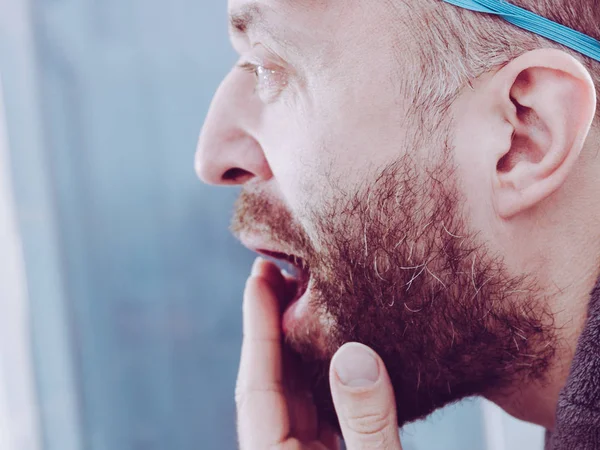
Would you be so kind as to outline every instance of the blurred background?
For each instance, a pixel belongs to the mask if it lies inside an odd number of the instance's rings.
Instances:
[[[203,186],[194,176],[193,157],[197,137],[214,91],[236,59],[227,39],[226,0],[0,0],[0,309],[0,450],[216,450],[236,448],[233,392],[241,339],[241,293],[253,256],[232,239],[227,228],[236,191]],[[403,433],[405,450],[528,449],[541,448],[541,430],[512,420],[487,403],[471,400],[437,413],[428,421],[407,427]]]

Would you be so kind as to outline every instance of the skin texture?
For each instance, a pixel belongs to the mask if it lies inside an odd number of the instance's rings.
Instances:
[[[552,319],[535,292],[535,283],[526,278],[511,277],[500,261],[492,259],[465,225],[458,208],[459,196],[452,187],[453,173],[447,173],[451,163],[444,160],[437,169],[426,169],[423,181],[419,181],[413,158],[407,157],[387,168],[374,180],[370,180],[356,192],[343,195],[335,205],[329,205],[327,214],[313,214],[322,244],[317,251],[281,206],[265,204],[261,196],[250,193],[249,186],[239,199],[233,229],[243,234],[255,229],[269,230],[269,234],[290,245],[308,263],[314,280],[311,289],[311,314],[286,333],[287,343],[303,358],[301,366],[311,381],[315,400],[323,417],[335,425],[335,412],[329,393],[328,379],[329,361],[344,342],[361,341],[377,352],[386,364],[396,394],[398,425],[423,417],[439,407],[467,396],[498,393],[514,384],[535,381],[543,377],[556,348]],[[324,326],[323,316],[330,319]]]
[[[302,388],[303,380],[297,376],[298,361],[282,348],[279,321],[279,301],[285,281],[276,266],[258,258],[254,265],[244,293],[244,336],[239,374],[236,390],[236,401],[238,409],[238,431],[241,449],[283,449],[341,450],[340,442],[333,430],[320,419],[311,397],[306,395]],[[362,344],[351,343],[343,346],[332,360],[330,376],[333,397],[337,410],[347,450],[387,449],[401,450],[397,426],[393,389],[385,367],[378,355]]]
[[[420,44],[411,38],[410,25],[416,14],[406,2],[318,1],[294,2],[231,0],[232,41],[242,58],[219,87],[200,138],[196,160],[198,175],[207,183],[243,186],[232,228],[243,239],[262,239],[305,259],[311,268],[310,315],[287,334],[285,352],[290,352],[308,390],[313,392],[319,420],[336,421],[327,379],[329,361],[344,342],[358,341],[370,346],[383,359],[394,391],[398,425],[420,417],[445,404],[469,395],[485,395],[516,416],[552,428],[557,395],[564,382],[585,316],[588,295],[598,275],[600,247],[600,195],[597,129],[591,128],[596,106],[595,88],[588,72],[575,58],[559,50],[544,49],[528,52],[469,82],[443,111],[414,109],[422,93],[409,90],[416,78],[429,76],[410,69]]]

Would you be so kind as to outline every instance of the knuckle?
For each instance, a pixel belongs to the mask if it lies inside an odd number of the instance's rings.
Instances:
[[[235,392],[235,401],[238,411],[248,404],[251,403],[253,398],[260,396],[271,395],[283,395],[283,386],[279,383],[276,382],[272,383],[266,383],[259,385],[246,385],[239,383],[236,385]]]
[[[379,440],[383,441],[385,431],[389,424],[389,415],[379,413],[365,412],[348,417],[347,422],[351,431],[357,434],[370,437],[370,440],[378,441]]]
[[[301,450],[304,448],[302,443],[298,439],[294,438],[289,438],[281,442],[274,444],[269,447],[269,450]]]
[[[281,339],[277,333],[267,334],[264,331],[263,334],[258,334],[255,332],[250,332],[244,329],[243,334],[244,340],[258,345],[266,345],[281,346]]]
[[[235,390],[235,402],[238,410],[243,408],[246,402],[247,396],[247,391],[238,386]]]

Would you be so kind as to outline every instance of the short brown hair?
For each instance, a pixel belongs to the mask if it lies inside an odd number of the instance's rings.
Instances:
[[[411,91],[417,93],[416,97],[419,104],[416,109],[448,105],[460,89],[482,74],[501,66],[523,53],[539,48],[550,47],[562,49],[581,61],[591,74],[598,93],[598,104],[597,119],[600,115],[600,63],[579,53],[530,32],[521,29],[496,16],[473,12],[450,5],[439,0],[425,0],[417,7],[419,16],[411,19],[411,24],[417,27],[416,35],[424,45],[418,45],[419,64],[423,73],[432,74],[421,80],[415,80]],[[597,0],[509,0],[514,4],[600,40],[600,6]]]

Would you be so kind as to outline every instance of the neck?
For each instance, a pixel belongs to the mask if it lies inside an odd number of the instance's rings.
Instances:
[[[596,128],[590,132],[589,146],[582,153],[579,169],[551,199],[529,218],[530,226],[516,241],[521,245],[514,253],[523,256],[522,250],[531,257],[524,267],[514,263],[521,273],[536,273],[554,320],[557,346],[554,358],[544,379],[539,382],[521,383],[513,388],[513,394],[504,397],[490,398],[507,412],[519,419],[540,425],[551,431],[554,429],[559,394],[567,381],[580,335],[585,327],[592,290],[600,280],[600,186],[597,182],[597,175],[600,171],[600,160],[596,157],[600,149],[600,134]],[[546,229],[538,227],[540,223],[552,224]]]
[[[579,279],[567,289],[561,289],[562,294],[557,297],[554,312],[557,334],[557,347],[555,356],[544,380],[526,385],[515,386],[512,394],[505,397],[489,398],[511,415],[521,420],[539,425],[551,431],[554,429],[558,399],[560,392],[567,380],[579,338],[585,326],[590,297],[590,293],[598,282],[599,270],[588,270],[585,274],[579,273]]]

